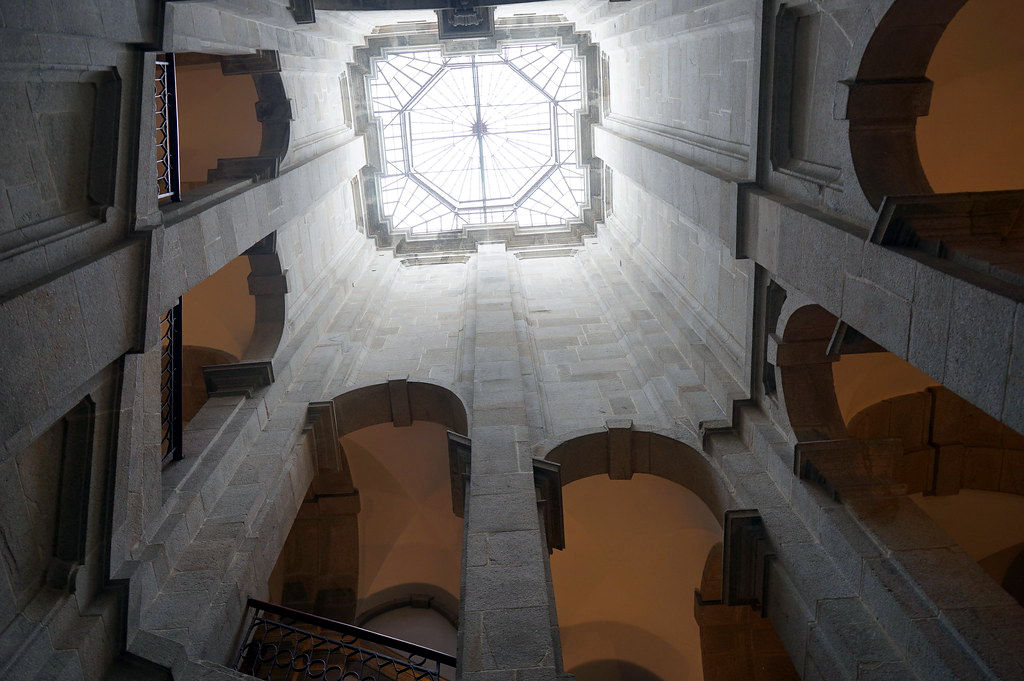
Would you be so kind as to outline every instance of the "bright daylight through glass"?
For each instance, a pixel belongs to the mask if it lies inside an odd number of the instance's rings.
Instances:
[[[587,172],[578,166],[576,114],[583,105],[581,61],[554,43],[505,45],[498,54],[445,55],[438,49],[392,54],[376,64],[376,74],[370,82],[371,109],[381,125],[384,166],[380,181],[382,216],[391,219],[392,231],[423,235],[462,230],[466,226],[494,223],[514,223],[527,228],[561,227],[581,216],[581,205],[587,197]]]

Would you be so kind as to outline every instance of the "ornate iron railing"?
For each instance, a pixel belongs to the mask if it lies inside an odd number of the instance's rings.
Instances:
[[[234,665],[236,670],[267,681],[296,681],[310,679],[329,681],[414,681],[421,680],[442,681],[443,667],[455,668],[456,658],[438,651],[347,624],[250,598],[246,606],[253,614]]]
[[[161,366],[160,382],[161,398],[161,438],[162,462],[165,464],[182,458],[182,307],[180,298],[178,303],[164,314],[160,318],[161,346],[160,358]]]
[[[155,69],[154,100],[155,110],[155,135],[158,200],[180,201],[180,186],[178,140],[178,130],[174,55],[169,53],[157,58]]]

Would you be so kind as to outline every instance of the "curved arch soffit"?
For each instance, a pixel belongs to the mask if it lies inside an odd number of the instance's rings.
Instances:
[[[339,468],[335,471],[320,470],[314,481],[322,493],[351,494],[355,489],[347,456],[340,444],[341,438],[364,428],[382,424],[409,425],[415,420],[435,423],[462,435],[468,435],[468,416],[462,400],[453,392],[439,385],[401,380],[357,388],[338,395],[331,400],[337,421],[337,435],[340,453]]]
[[[561,482],[563,486],[577,480],[597,475],[607,475],[614,478],[626,479],[634,473],[645,473],[660,477],[684,487],[698,496],[721,524],[725,511],[733,504],[734,496],[728,485],[707,458],[691,446],[667,436],[647,431],[627,430],[621,435],[604,430],[566,440],[549,451],[544,459],[561,465]],[[614,443],[616,450],[625,453],[612,456],[613,438],[622,438],[625,434],[629,438]]]

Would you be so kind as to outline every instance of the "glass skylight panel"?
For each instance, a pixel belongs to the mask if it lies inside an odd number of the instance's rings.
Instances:
[[[371,112],[378,122],[384,163],[379,181],[381,214],[390,220],[392,231],[419,236],[458,231],[472,225],[511,223],[530,228],[561,227],[581,218],[581,209],[588,195],[586,168],[577,167],[577,113],[584,107],[581,60],[555,43],[505,44],[498,53],[445,56],[439,48],[391,54],[376,64],[375,75],[369,82]]]

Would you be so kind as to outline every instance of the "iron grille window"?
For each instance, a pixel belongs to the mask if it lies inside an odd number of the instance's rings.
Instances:
[[[182,458],[182,326],[182,306],[180,298],[178,303],[164,314],[160,320],[161,342],[160,356],[161,366],[160,384],[161,396],[161,445],[162,461],[164,465]]]
[[[155,68],[154,98],[155,114],[155,140],[158,200],[180,201],[180,184],[178,150],[178,133],[174,54],[158,55]]]

